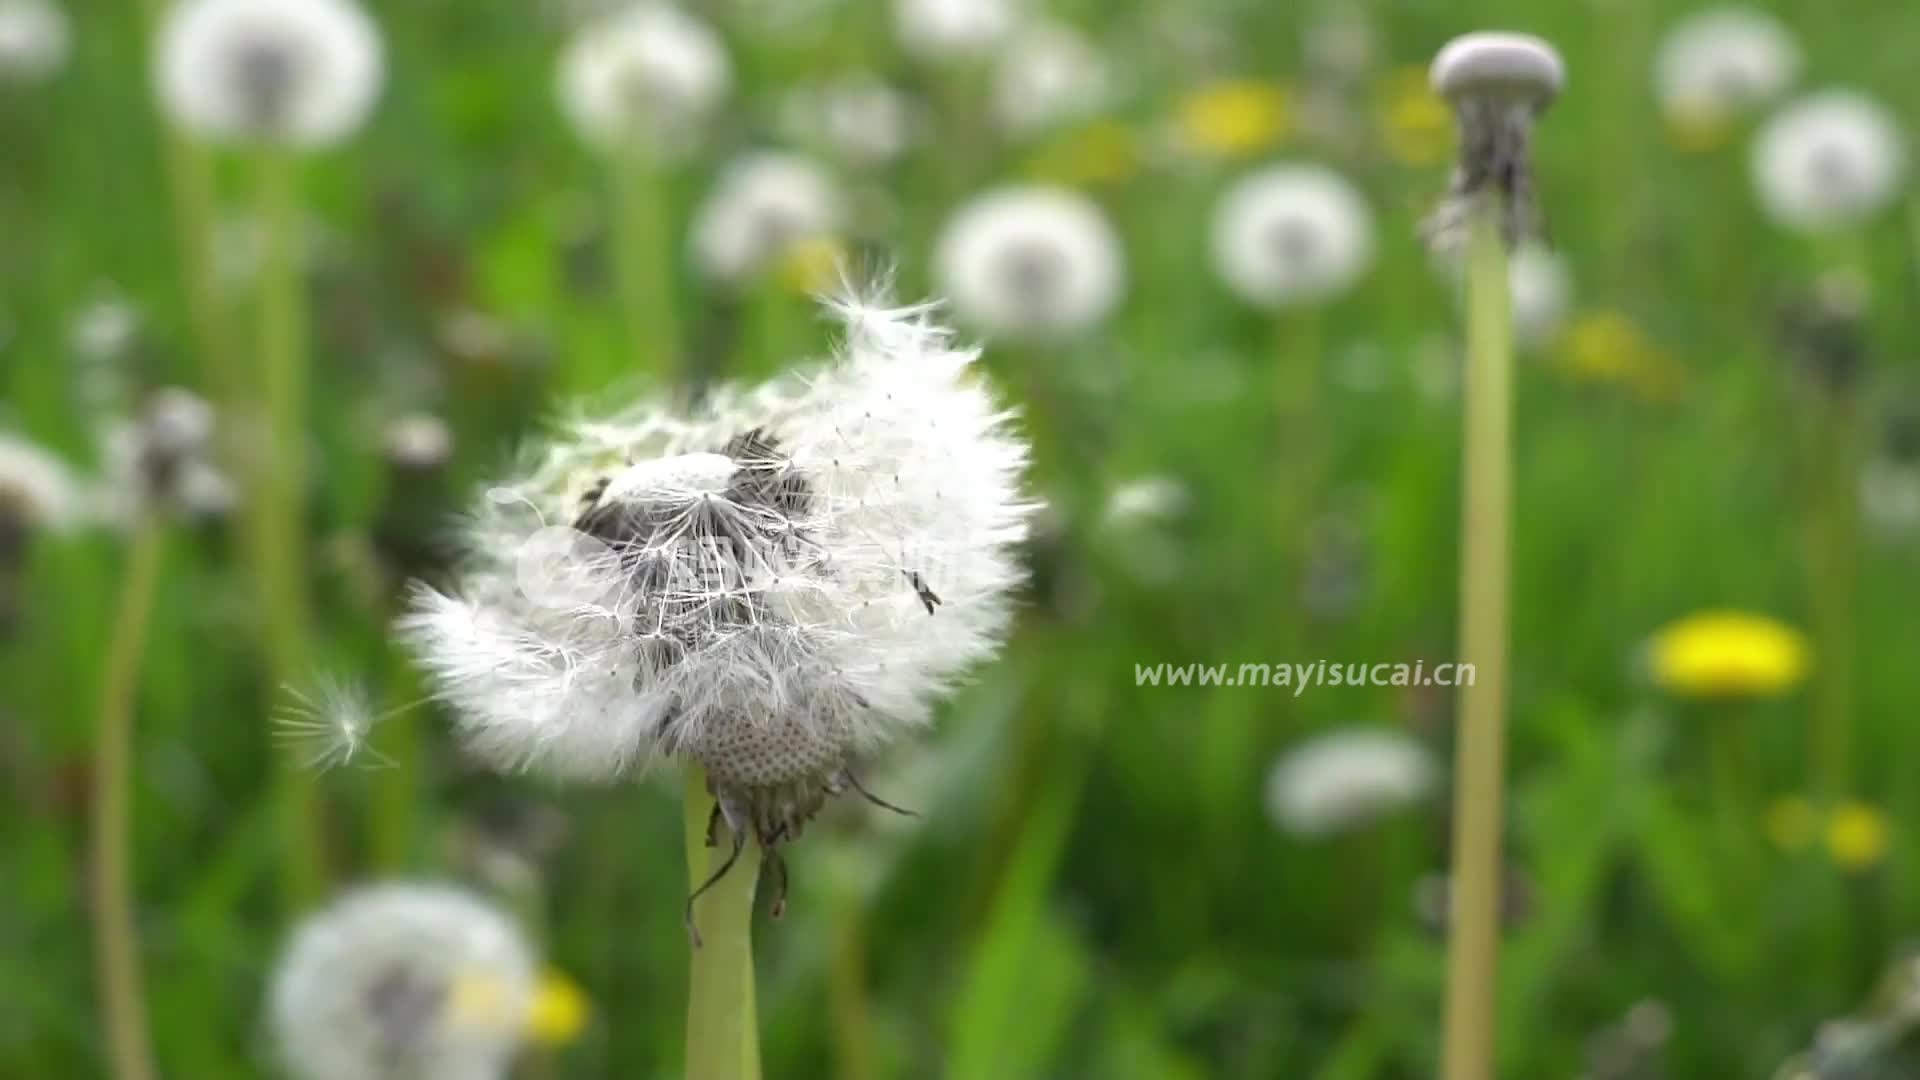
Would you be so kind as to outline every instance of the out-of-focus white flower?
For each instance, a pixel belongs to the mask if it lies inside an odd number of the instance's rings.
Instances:
[[[1103,513],[1103,520],[1111,526],[1124,528],[1137,524],[1161,522],[1184,513],[1191,503],[1191,495],[1187,486],[1177,478],[1162,473],[1137,478],[1118,485],[1109,493]]]
[[[1370,267],[1375,247],[1371,212],[1359,191],[1340,173],[1315,165],[1277,165],[1240,179],[1224,196],[1214,212],[1211,239],[1215,268],[1231,289],[1251,305],[1277,309],[1321,302],[1349,288]]]
[[[215,517],[229,512],[237,498],[233,484],[215,463],[214,441],[217,419],[213,406],[192,392],[178,388],[166,388],[153,393],[136,415],[108,426],[103,435],[106,482],[98,496],[101,514],[124,524],[142,512],[176,510],[200,517]]]
[[[375,22],[353,0],[181,0],[169,9],[159,30],[154,69],[158,98],[173,121],[194,134],[214,141],[279,143],[313,149],[336,143],[360,128],[374,106],[384,77],[383,45]]]
[[[1792,85],[1802,68],[1801,51],[1792,33],[1773,15],[1745,6],[1728,6],[1699,12],[1679,22],[1660,44],[1655,67],[1656,91],[1663,111],[1672,119],[1688,122],[1711,121],[1742,114],[1776,99]]]
[[[0,81],[37,82],[53,76],[64,66],[71,49],[69,22],[64,12],[49,0],[0,0]]]
[[[1118,302],[1126,284],[1121,239],[1099,207],[1086,197],[1060,188],[1016,187],[990,192],[963,206],[945,226],[935,244],[933,259],[936,276],[959,317],[987,333],[1012,338],[1055,338],[1086,330],[1106,317]]]
[[[932,702],[1000,645],[1020,570],[1014,555],[1031,509],[1019,490],[1028,450],[973,367],[978,350],[956,348],[922,308],[894,309],[844,300],[846,339],[831,365],[753,388],[721,388],[694,415],[677,415],[650,401],[609,419],[581,422],[475,511],[466,539],[471,557],[450,594],[421,591],[399,630],[420,656],[476,752],[506,768],[540,766],[573,778],[604,778],[670,755],[704,765],[729,828],[770,848],[794,836],[828,796],[846,787],[854,760],[926,722]]]
[[[502,1080],[527,1029],[538,991],[535,954],[517,927],[493,905],[462,889],[443,884],[380,884],[352,892],[299,926],[275,969],[270,990],[269,1019],[279,1057],[289,1073],[300,1080],[370,1080],[377,1077],[406,1077],[410,1080]]]
[[[1429,751],[1415,740],[1392,730],[1355,727],[1317,736],[1293,748],[1277,761],[1269,775],[1266,788],[1267,808],[1276,826],[1304,836],[1319,836],[1362,825],[1426,797],[1434,787],[1438,772]]]
[[[1878,529],[1889,535],[1905,536],[1920,532],[1920,463],[1906,462],[1878,458],[1868,462],[1862,469],[1860,497],[1863,516]]]
[[[383,440],[386,460],[394,467],[410,471],[424,471],[442,468],[451,459],[454,446],[454,434],[445,420],[431,413],[417,412],[399,416],[387,425]]]
[[[639,145],[654,153],[673,156],[683,153],[728,94],[732,77],[730,60],[720,39],[706,23],[673,6],[645,2],[616,12],[582,27],[562,58],[558,74],[558,94],[563,112],[580,136],[590,143],[607,148]]]
[[[142,319],[140,310],[115,289],[107,288],[73,314],[68,325],[68,345],[80,361],[98,363],[112,361],[124,356],[139,332]]]
[[[1017,135],[1027,135],[1095,114],[1107,104],[1113,92],[1114,76],[1105,56],[1077,30],[1060,23],[1041,23],[1026,27],[1007,41],[993,72],[993,108],[1003,128]]]
[[[1826,90],[1795,99],[1769,120],[1756,139],[1752,156],[1753,179],[1763,208],[1780,226],[1808,232],[1823,232],[1858,225],[1893,201],[1905,178],[1907,159],[1905,139],[1897,120],[1881,104],[1850,90]]]
[[[930,60],[972,60],[986,55],[1012,33],[1020,22],[1022,3],[1018,0],[893,0],[895,30],[902,47],[908,52]]]
[[[832,237],[839,228],[844,213],[841,190],[827,171],[811,159],[793,153],[762,151],[737,159],[722,174],[695,214],[691,234],[692,257],[699,270],[712,279],[737,284],[771,267],[799,244]]]
[[[860,165],[881,165],[897,159],[914,141],[919,120],[914,103],[893,87],[871,75],[853,74],[816,86],[802,87],[791,93],[782,103],[781,119],[786,131],[797,141],[817,145],[843,160]]]
[[[1524,346],[1537,347],[1551,341],[1562,327],[1571,304],[1572,278],[1564,259],[1538,244],[1528,244],[1513,253],[1509,266],[1513,322],[1516,339]]]
[[[0,429],[0,533],[9,525],[53,532],[66,531],[86,521],[88,498],[72,469],[60,458],[42,446]]]

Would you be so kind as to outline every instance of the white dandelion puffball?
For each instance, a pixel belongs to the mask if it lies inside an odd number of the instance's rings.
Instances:
[[[1436,764],[1428,750],[1414,739],[1389,729],[1354,727],[1317,736],[1289,750],[1272,768],[1266,786],[1267,807],[1274,822],[1286,831],[1305,836],[1319,836],[1362,825],[1428,796],[1438,780]]]
[[[1005,130],[1017,135],[1029,135],[1098,113],[1111,98],[1114,78],[1105,56],[1079,32],[1062,24],[1044,23],[1027,27],[1007,41],[994,68],[992,87],[994,113]]]
[[[341,140],[362,126],[377,100],[384,75],[383,45],[375,22],[353,0],[181,0],[169,10],[159,30],[154,71],[157,93],[166,113],[186,131],[213,141],[281,143],[302,148],[321,148]]]
[[[1671,117],[1682,119],[1714,119],[1742,114],[1778,98],[1795,82],[1803,65],[1800,47],[1791,32],[1775,16],[1749,7],[1725,7],[1706,10],[1683,19],[1663,40],[1656,55],[1655,84],[1661,107]]]
[[[1876,101],[1849,90],[1829,90],[1807,95],[1789,103],[1766,123],[1754,143],[1751,166],[1757,193],[1766,212],[1781,226],[1807,232],[1823,232],[1859,224],[1894,200],[1907,171],[1905,138],[1894,116]]]
[[[1250,175],[1230,188],[1216,207],[1211,228],[1211,248],[1217,272],[1234,292],[1254,306],[1275,309],[1317,303],[1348,289],[1370,267],[1375,247],[1371,212],[1362,194],[1341,174],[1316,165],[1276,165]]]
[[[1020,0],[893,0],[895,34],[904,50],[928,60],[971,60],[984,56],[1009,36],[1019,24],[1021,13]]]
[[[831,175],[818,163],[806,157],[786,152],[762,151],[737,159],[724,171],[695,214],[691,227],[691,253],[698,270],[713,280],[738,284],[771,267],[796,245],[834,235],[844,215],[842,193]]]
[[[1121,238],[1099,207],[1091,199],[1069,190],[1040,187],[1012,187],[989,192],[962,206],[942,229],[933,251],[934,273],[960,319],[988,334],[1015,339],[1049,339],[1084,331],[1108,317],[1122,296],[1126,276]]]
[[[916,139],[919,116],[915,104],[899,91],[872,75],[850,74],[820,85],[804,87],[790,93],[781,104],[782,128],[798,141],[818,145],[840,160],[863,165],[881,165],[898,159]]]
[[[707,24],[678,8],[662,4],[647,3],[621,9],[583,27],[563,55],[558,72],[558,93],[563,113],[583,139],[602,148],[638,144],[654,152],[674,156],[683,153],[730,91],[732,76],[730,59],[719,37]]]
[[[0,535],[11,526],[62,533],[86,519],[88,498],[71,468],[51,451],[22,437],[0,430]]]
[[[932,702],[1000,645],[1021,571],[1014,555],[1032,508],[1019,490],[1028,450],[973,367],[979,351],[957,348],[922,308],[892,309],[842,300],[845,339],[830,365],[752,388],[722,388],[694,415],[676,415],[649,401],[608,419],[576,423],[521,475],[494,489],[471,521],[466,567],[448,592],[422,591],[399,627],[454,710],[473,750],[504,768],[539,767],[576,779],[606,778],[670,755],[704,765],[730,825],[756,823],[763,846],[791,838],[828,795],[839,791],[855,758],[926,723]]]
[[[0,0],[0,81],[38,82],[54,76],[64,65],[71,50],[70,27],[64,11],[49,0]]]
[[[370,886],[350,893],[298,926],[273,972],[268,1019],[283,1066],[297,1080],[371,1080],[390,1077],[411,1080],[503,1080],[518,1047],[536,994],[536,959],[517,926],[492,905],[464,889],[446,885],[395,883]]]
[[[1513,253],[1509,265],[1511,304],[1515,337],[1520,344],[1530,347],[1538,347],[1551,341],[1560,332],[1571,303],[1573,283],[1564,259],[1538,244],[1527,244]]]

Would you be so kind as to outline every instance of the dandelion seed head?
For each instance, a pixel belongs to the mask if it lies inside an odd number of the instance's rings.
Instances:
[[[410,472],[427,472],[447,466],[453,456],[454,436],[451,428],[444,419],[431,413],[414,412],[398,416],[387,425],[383,440],[386,460],[395,468]]]
[[[1367,271],[1373,260],[1375,242],[1372,215],[1363,196],[1342,174],[1315,165],[1276,165],[1244,177],[1225,193],[1214,212],[1210,241],[1215,268],[1227,285],[1247,303],[1275,310],[1321,302],[1347,290]]]
[[[433,884],[389,883],[355,890],[299,925],[274,969],[268,1002],[269,1020],[279,1057],[290,1074],[300,1080],[366,1080],[371,1077],[403,1076],[420,1080],[503,1080],[527,1029],[538,993],[534,952],[516,926],[493,905],[460,888]]]
[[[915,102],[889,84],[870,74],[853,73],[816,85],[801,87],[787,95],[781,106],[782,129],[797,142],[820,147],[836,159],[854,165],[881,165],[896,160],[917,140],[921,118]]]
[[[1019,25],[1024,6],[1021,0],[893,0],[894,30],[904,50],[924,59],[938,61],[960,61],[979,58],[1003,42]]]
[[[1709,9],[1689,16],[1676,25],[1660,43],[1655,66],[1655,88],[1662,108],[1669,118],[1689,124],[1737,116],[1776,99],[1794,83],[1802,67],[1802,52],[1793,34],[1774,16],[1751,7],[1732,6]]]
[[[731,89],[732,64],[719,37],[706,23],[678,8],[660,3],[643,3],[615,11],[583,26],[561,59],[557,86],[561,109],[580,137],[603,148],[619,148],[635,141],[653,153],[674,157],[683,155]]]
[[[384,76],[384,54],[378,28],[364,10],[350,0],[182,0],[169,10],[159,30],[154,74],[159,101],[174,122],[197,136],[219,142],[265,142],[311,149],[335,144],[364,124],[377,99]]]
[[[52,451],[19,435],[0,430],[0,532],[8,527],[35,531],[64,532],[82,523],[86,519],[87,495],[72,468]]]
[[[1513,249],[1545,232],[1536,198],[1532,162],[1532,137],[1535,121],[1563,89],[1566,77],[1564,62],[1552,44],[1531,35],[1483,31],[1459,36],[1442,48],[1429,68],[1432,88],[1453,104],[1459,137],[1459,155],[1445,200],[1424,226],[1431,246],[1444,256],[1464,248],[1465,225],[1476,208],[1493,199],[1506,245]]]
[[[71,50],[71,29],[64,11],[50,0],[0,0],[0,82],[34,83],[49,79],[63,68]]]
[[[961,207],[937,237],[933,258],[936,276],[960,319],[988,334],[1013,339],[1052,339],[1083,332],[1105,319],[1119,302],[1125,287],[1125,268],[1120,237],[1098,205],[1076,192],[1046,187],[1014,187],[988,192]]]
[[[992,78],[993,108],[1003,129],[1024,137],[1092,116],[1108,104],[1115,90],[1115,75],[1105,55],[1080,32],[1064,24],[1045,22],[1028,25],[1007,40],[996,61]]]
[[[1897,119],[1878,102],[1849,90],[1825,90],[1797,98],[1768,120],[1753,144],[1751,164],[1753,180],[1762,208],[1781,227],[1809,233],[1824,233],[1861,224],[1894,201],[1905,181],[1907,168],[1906,140]]]
[[[691,226],[690,245],[694,264],[707,278],[738,285],[768,270],[800,246],[832,236],[839,229],[845,214],[843,194],[832,176],[820,164],[804,156],[787,152],[759,151],[739,158],[726,168],[696,212]]]
[[[1393,730],[1353,727],[1317,736],[1290,749],[1272,768],[1266,784],[1267,809],[1278,827],[1303,836],[1320,836],[1360,826],[1426,798],[1437,782],[1438,770],[1429,751],[1420,743]]]
[[[957,347],[926,310],[851,298],[833,304],[845,336],[831,364],[754,387],[720,388],[691,414],[646,401],[611,417],[578,419],[478,506],[467,528],[468,563],[449,592],[422,590],[399,628],[423,660],[475,751],[505,768],[535,767],[574,778],[604,778],[674,755],[700,762],[721,790],[752,801],[793,833],[836,785],[835,769],[925,723],[932,703],[999,646],[1020,572],[1014,556],[1031,508],[1019,491],[1027,449],[973,368],[978,351]],[[569,558],[527,560],[527,548],[560,532]]]
[[[1430,75],[1434,90],[1453,101],[1480,100],[1519,102],[1538,110],[1560,94],[1566,79],[1564,63],[1556,50],[1544,40],[1531,35],[1502,32],[1476,32],[1458,36],[1441,49],[1432,65]]]
[[[230,510],[238,497],[233,485],[215,461],[216,410],[206,400],[183,388],[165,387],[151,393],[137,411],[106,426],[102,436],[106,478],[103,491],[99,493],[103,514],[125,523],[148,511],[177,511],[196,516],[217,516]]]

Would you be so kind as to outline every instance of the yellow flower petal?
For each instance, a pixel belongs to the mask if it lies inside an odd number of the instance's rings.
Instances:
[[[581,988],[567,977],[556,972],[550,972],[543,976],[527,1018],[527,1032],[534,1041],[549,1045],[558,1045],[570,1042],[585,1028],[590,1012],[589,1002]]]
[[[1216,83],[1194,92],[1178,103],[1176,121],[1182,139],[1189,148],[1204,155],[1231,158],[1251,156],[1273,147],[1290,133],[1292,122],[1286,93],[1277,85],[1253,80],[1233,80]]]
[[[1670,624],[1655,635],[1651,648],[1652,672],[1657,685],[1682,696],[1710,697],[1772,696],[1788,691],[1804,680],[1809,664],[1807,642],[1797,630],[1763,615],[1723,611],[1696,613]]]
[[[1826,844],[1829,855],[1838,866],[1851,872],[1861,872],[1879,865],[1887,852],[1889,827],[1885,815],[1872,805],[1856,802],[1846,802],[1837,807],[1829,818],[1826,831]]]

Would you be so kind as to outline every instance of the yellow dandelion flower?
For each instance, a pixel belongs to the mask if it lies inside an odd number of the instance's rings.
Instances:
[[[1766,831],[1773,844],[1783,851],[1793,853],[1803,852],[1813,844],[1818,830],[1818,816],[1813,806],[1807,799],[1797,796],[1789,796],[1777,800],[1769,807],[1766,818]]]
[[[1137,140],[1129,127],[1114,121],[1099,121],[1063,134],[1042,146],[1029,161],[1025,171],[1033,180],[1075,188],[1098,188],[1124,183],[1138,173],[1141,159]]]
[[[1210,84],[1188,95],[1178,104],[1176,122],[1183,144],[1200,155],[1224,158],[1243,158],[1266,151],[1282,141],[1292,131],[1292,117],[1286,92],[1275,84],[1254,80],[1230,80]]]
[[[826,292],[838,285],[846,257],[845,249],[838,239],[823,234],[799,240],[787,246],[779,261],[778,279],[783,287],[795,293],[813,295]]]
[[[1380,110],[1379,122],[1385,149],[1395,159],[1408,166],[1429,167],[1446,162],[1453,155],[1454,117],[1452,109],[1431,87],[1427,70],[1423,67],[1404,67],[1394,72],[1388,79]]]
[[[1715,611],[1692,614],[1664,627],[1651,640],[1652,675],[1659,686],[1679,695],[1711,698],[1769,696],[1787,692],[1803,680],[1809,665],[1809,648],[1802,633],[1770,617],[1734,611]]]
[[[1827,820],[1825,839],[1828,854],[1839,867],[1851,872],[1862,872],[1878,866],[1885,857],[1888,845],[1889,827],[1886,817],[1880,810],[1868,804],[1849,801],[1836,807]]]
[[[573,1041],[585,1027],[590,1013],[589,1002],[583,990],[569,978],[556,972],[548,972],[541,980],[527,1018],[527,1032],[534,1040],[546,1045],[560,1045]]]
[[[1577,381],[1616,386],[1650,402],[1671,402],[1682,395],[1686,383],[1684,371],[1669,354],[1652,343],[1631,319],[1614,311],[1584,313],[1564,332],[1558,356],[1559,371]]]

